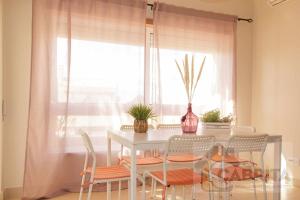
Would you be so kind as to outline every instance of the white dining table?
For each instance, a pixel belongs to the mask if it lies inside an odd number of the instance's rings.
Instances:
[[[130,167],[131,179],[129,187],[130,197],[131,200],[137,200],[136,194],[137,190],[136,183],[137,185],[137,174],[136,157],[137,151],[142,150],[159,149],[163,149],[166,145],[170,137],[174,135],[181,135],[180,130],[176,131],[172,130],[149,130],[148,133],[143,134],[139,133],[127,132],[116,130],[108,130],[107,133],[107,153],[108,151],[107,160],[107,166],[111,165],[111,160],[112,154],[111,145],[112,141],[119,143],[126,147],[130,149],[131,155],[131,163]],[[268,140],[268,144],[274,143],[273,183],[273,200],[281,200],[281,164],[282,142],[282,135],[269,135]],[[227,133],[225,134],[216,132],[214,135],[217,143],[226,143],[230,137],[234,133]],[[111,187],[109,183],[107,188],[108,198],[110,198]],[[208,133],[203,133],[200,128],[198,135],[204,135]],[[259,133],[250,133],[253,134],[261,134]]]

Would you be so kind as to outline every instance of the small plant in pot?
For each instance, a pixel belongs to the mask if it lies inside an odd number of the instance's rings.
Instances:
[[[205,127],[210,126],[219,127],[223,127],[227,126],[230,127],[230,125],[233,119],[231,115],[226,115],[228,116],[221,117],[220,110],[216,109],[209,111],[205,113],[202,115],[201,120]]]
[[[146,133],[148,129],[148,119],[151,119],[155,117],[155,115],[153,112],[151,107],[147,105],[143,104],[135,104],[129,108],[128,113],[130,115],[135,119],[134,122],[134,131],[137,133]]]

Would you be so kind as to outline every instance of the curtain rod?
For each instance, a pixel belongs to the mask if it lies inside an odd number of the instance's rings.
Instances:
[[[247,18],[239,18],[236,20],[241,21],[245,21],[249,23],[252,23],[253,21],[253,19],[249,18],[245,19]],[[152,10],[153,10],[153,6],[155,5],[148,3],[147,2],[147,7],[148,5],[151,9]]]
[[[248,23],[252,23],[253,21],[253,19],[251,18],[246,19],[244,18],[238,18],[238,21],[247,21]]]

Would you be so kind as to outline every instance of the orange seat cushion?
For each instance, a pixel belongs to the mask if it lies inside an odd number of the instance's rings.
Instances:
[[[199,160],[201,160],[202,157],[201,156],[197,156],[192,154],[183,154],[179,155],[169,155],[167,158],[168,161],[173,162],[191,162]]]
[[[123,178],[130,177],[130,173],[128,169],[125,167],[121,165],[115,165],[117,166],[101,167],[97,167],[95,173],[94,179],[100,180],[104,180],[118,179]],[[92,172],[92,168],[90,167],[89,166],[85,172],[86,173],[90,173]]]
[[[167,185],[190,185],[195,184],[202,183],[203,179],[202,176],[196,173],[191,169],[178,169],[176,170],[168,170],[167,173]],[[151,174],[161,181],[163,181],[163,171],[154,171],[156,172],[151,172]]]
[[[139,165],[148,165],[161,164],[163,162],[161,158],[157,157],[145,157],[143,158],[136,158],[136,164]],[[131,162],[131,158],[129,157],[123,157],[123,160],[130,164]]]
[[[224,158],[224,162],[227,163],[243,163],[250,162],[250,161],[242,159],[239,158],[233,155],[225,155]],[[216,154],[212,156],[211,160],[215,161],[216,162],[221,162],[222,160],[222,156],[218,154]]]
[[[221,168],[213,168],[211,173],[221,178],[224,178],[225,181],[240,181],[253,179],[261,177],[263,177],[262,175],[262,171],[259,169],[254,169],[254,174],[252,173],[252,169],[250,168],[245,168],[237,166],[228,166],[230,167],[225,167],[223,171]],[[224,177],[222,174],[224,170]]]

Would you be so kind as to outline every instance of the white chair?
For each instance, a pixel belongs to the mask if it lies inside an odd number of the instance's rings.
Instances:
[[[125,131],[133,131],[134,129],[133,125],[121,125],[120,130]],[[154,129],[154,126],[152,124],[148,124],[148,129],[150,130]]]
[[[134,129],[133,125],[121,125],[120,129],[121,131],[130,132],[134,133]],[[126,151],[127,149],[122,146],[124,145],[121,145],[120,156],[120,160],[121,162],[124,158],[124,153],[128,155],[128,151]],[[154,128],[154,126],[150,124],[149,123],[148,128],[149,130],[153,130]],[[128,158],[128,156],[125,156],[125,158]]]
[[[145,171],[143,176],[150,176],[156,181],[163,185],[162,200],[166,199],[167,187],[172,186],[173,191],[172,194],[172,199],[176,199],[175,185],[187,185],[202,184],[203,178],[200,170],[194,169],[195,165],[194,164],[200,160],[209,162],[210,155],[210,149],[214,146],[215,142],[215,137],[213,136],[182,135],[177,135],[173,136],[169,139],[168,146],[165,152],[163,165],[161,171]],[[195,157],[197,157],[189,167],[186,165],[182,165],[180,168],[178,164],[179,161],[174,162],[168,158],[175,156],[179,156],[181,155],[192,155]],[[143,196],[145,199],[145,184],[143,184]],[[176,166],[176,169],[167,169],[173,167],[171,166]]]
[[[264,161],[263,157],[267,145],[267,141],[268,135],[264,134],[265,135],[240,135],[232,136],[228,142],[224,152],[222,154],[221,165],[217,165],[218,167],[212,169],[212,174],[222,180],[223,185],[220,189],[220,192],[225,191],[227,199],[230,197],[230,193],[229,189],[232,188],[228,185],[232,183],[232,182],[241,181],[253,180],[253,184],[254,192],[255,199],[257,199],[256,190],[256,179],[261,179],[263,182],[264,199],[267,200],[266,185],[266,176],[264,168]],[[233,149],[235,153],[246,153],[250,156],[248,160],[239,161],[233,162],[231,159],[231,162],[226,161],[226,155],[231,154]],[[253,153],[259,154],[260,161],[260,165],[254,162],[253,157]]]
[[[158,124],[157,127],[158,130],[162,129],[173,130],[181,130],[181,124]]]
[[[134,130],[133,125],[125,124],[123,124],[122,126],[121,124],[120,131],[130,132],[134,133],[133,130]],[[122,161],[124,157],[124,152],[128,152],[126,150],[128,149],[124,149],[124,147],[122,143],[121,145],[120,156],[120,160]],[[148,127],[149,130],[153,130],[154,128],[155,127],[151,124],[149,124]]]
[[[238,135],[243,134],[250,135],[255,133],[256,132],[256,128],[252,126],[233,126],[232,125],[231,130],[232,135]],[[241,162],[239,163],[246,161],[242,159],[239,159],[239,154],[237,153],[234,154],[236,155],[230,154],[228,154],[224,156],[224,161],[228,163],[236,163]],[[214,154],[212,157],[213,160],[217,162],[221,162],[221,155],[218,154]],[[227,152],[234,151],[232,150],[231,150],[227,149]],[[222,148],[221,146],[220,148]]]
[[[136,161],[138,178],[141,182],[145,182],[145,180],[142,176],[142,175],[146,168],[147,169],[153,169],[155,170],[157,166],[162,164],[162,159],[158,156],[160,155],[153,154],[151,152],[151,156],[145,157],[145,151],[144,154],[143,156],[137,156]],[[124,156],[124,148],[122,144],[121,146],[121,150],[120,163],[122,163],[128,167],[129,168],[130,168],[131,162],[131,157],[129,156]],[[134,135],[133,130],[134,130],[133,125],[122,125],[120,128],[121,131],[128,131],[133,133]],[[153,192],[153,187],[157,186],[156,185],[155,186],[152,178],[151,189],[151,195]],[[154,128],[152,124],[148,125],[148,129],[153,130]]]
[[[169,131],[167,132],[177,133],[177,134],[182,132],[181,125],[182,124],[169,124],[161,123],[163,124],[158,124],[156,128],[158,130]],[[175,155],[171,157],[174,162],[190,162],[195,161],[195,157],[187,155],[183,155],[181,156],[179,155]],[[156,195],[156,186],[157,182],[155,181],[156,182],[152,182],[153,188],[152,186],[151,195],[153,197],[157,196]],[[152,154],[158,156],[163,155],[163,152],[161,152],[157,149],[154,149]],[[169,159],[171,159],[170,157],[169,155]],[[183,186],[183,190],[185,189]]]
[[[127,168],[121,165],[110,166],[106,167],[97,167],[96,164],[96,154],[88,134],[81,130],[80,130],[79,134],[81,135],[83,143],[86,149],[84,165],[82,173],[81,172],[82,178],[80,190],[79,200],[83,199],[82,198],[84,188],[88,188],[88,194],[87,199],[90,200],[92,192],[93,186],[95,184],[116,182],[117,180],[119,183],[119,194],[118,199],[120,200],[121,198],[120,191],[121,193],[121,182],[124,181],[128,181],[128,185],[130,185],[130,173]],[[89,157],[93,158],[92,159],[92,163],[91,166],[88,166],[89,162]],[[107,194],[107,199],[111,199],[110,195],[111,195],[109,191]],[[86,179],[89,175],[89,179],[87,183],[86,184]]]
[[[169,155],[168,160],[174,162],[192,162],[198,160],[198,158],[194,156],[188,155],[178,155],[174,154],[176,155],[170,156]],[[182,132],[181,125],[182,124],[160,124],[157,126],[157,130],[167,130],[169,132],[177,133],[177,134]],[[163,153],[162,153],[157,150],[156,149],[155,155],[156,153],[158,157],[161,153],[163,156]]]
[[[158,124],[156,128],[158,130],[166,131],[174,133],[179,134],[182,132],[181,125],[182,124]],[[160,151],[156,149],[154,150],[153,151],[153,155],[159,156],[161,152],[158,152]]]
[[[145,157],[145,155],[141,156],[138,156],[136,162],[136,164],[141,166],[144,165],[152,165],[161,164],[162,162],[162,160],[157,156],[153,156]],[[124,163],[125,162],[126,164],[130,164],[131,160],[130,161],[130,156],[124,156],[124,148],[122,144],[121,147],[120,154],[121,152],[120,159],[120,163]],[[121,131],[132,131],[133,133],[133,125],[122,125],[120,128]],[[154,128],[152,124],[148,125],[148,129],[153,130]]]

